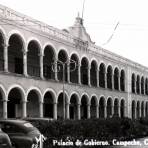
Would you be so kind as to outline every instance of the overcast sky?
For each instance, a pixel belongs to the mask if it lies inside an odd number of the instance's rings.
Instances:
[[[97,43],[96,45],[104,47],[106,49],[125,57],[148,67],[148,7],[148,0],[85,0],[85,6],[83,18],[84,18],[84,25],[87,31],[90,35],[92,40]],[[0,4],[4,5],[31,17],[44,22],[50,25],[60,29],[67,28],[73,25],[76,16],[77,16],[78,12],[82,13],[83,0],[0,0]],[[106,44],[105,44],[113,33],[115,33],[110,41]],[[118,22],[119,24],[114,32],[114,29]]]

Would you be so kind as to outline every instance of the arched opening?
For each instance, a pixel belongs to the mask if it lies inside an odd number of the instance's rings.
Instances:
[[[4,38],[2,33],[0,31],[0,71],[3,71],[4,69],[4,46],[5,42],[4,44]]]
[[[107,71],[107,88],[112,89],[112,67],[110,66],[108,66]]]
[[[119,90],[119,72],[118,68],[115,68],[114,73],[114,88],[115,90]]]
[[[27,98],[27,102],[28,100],[27,105],[27,117],[39,117],[39,105],[40,99],[39,92],[38,92],[35,90],[31,90],[28,95]]]
[[[50,46],[46,46],[44,50],[43,65],[43,75],[45,79],[54,79],[55,77],[55,72],[52,70],[55,70],[51,67],[53,66],[54,68],[53,62],[54,64],[55,58],[54,49]]]
[[[136,119],[136,105],[135,101],[132,101],[132,105],[131,109],[132,115],[132,119]]]
[[[78,119],[78,96],[75,94],[73,94],[70,99],[70,119]]]
[[[120,112],[119,107],[119,100],[116,98],[114,101],[114,115],[115,117],[119,117],[119,110]]]
[[[135,90],[135,85],[136,83],[135,78],[135,74],[132,74],[132,86],[131,90],[132,88],[132,93],[133,93],[137,92]]]
[[[142,75],[141,82],[141,94],[144,94],[144,77]]]
[[[87,107],[88,103],[88,99],[86,95],[83,95],[81,99],[81,119],[87,119],[88,115]]]
[[[140,116],[140,102],[138,100],[137,105],[137,112],[136,110],[137,115],[136,115],[139,120]]]
[[[52,93],[50,92],[46,92],[44,96],[43,112],[43,115],[44,117],[53,118],[53,114],[55,113],[53,111],[54,107],[53,109],[54,102],[54,98]]]
[[[70,67],[70,82],[74,83],[78,83],[78,79],[80,76],[78,74],[78,70],[79,64],[78,66],[79,62],[77,55],[73,54],[71,57],[71,58],[70,62],[71,60]]]
[[[68,58],[67,53],[63,50],[61,50],[58,55],[58,60],[62,62],[63,63],[62,65],[59,61],[57,66],[58,68],[58,79],[59,81],[63,81],[63,77],[66,83],[67,81],[68,74],[67,69],[67,65],[68,63],[67,62]],[[63,65],[64,67],[64,77],[63,74]]]
[[[2,89],[0,87],[0,118],[4,117],[3,116],[3,103],[4,99],[7,99],[5,98],[4,97],[4,93]]]
[[[67,111],[66,111],[66,105],[67,105],[68,99],[66,94],[63,96],[63,92],[59,94],[59,96],[58,96],[58,104],[57,104],[57,117],[58,119],[64,119],[64,116],[65,116],[66,119],[66,113]],[[64,112],[65,112],[65,115],[64,115]],[[65,98],[63,99],[63,97]],[[65,105],[65,108],[64,108]],[[64,110],[65,110],[65,111]]]
[[[120,110],[121,114],[121,118],[124,118],[125,116],[125,100],[122,99],[121,102],[120,108],[121,106]]]
[[[98,109],[97,111],[98,104],[97,99],[94,95],[91,99],[90,113],[91,117],[92,118],[96,118],[97,117],[97,113]]]
[[[145,94],[148,95],[148,79],[146,77],[145,82]]]
[[[90,76],[90,81],[92,86],[97,86],[97,74],[98,70],[97,69],[97,65],[96,61],[92,61],[91,63]]]
[[[103,97],[101,97],[99,103],[99,117],[101,118],[105,118],[105,113],[106,115],[105,109],[106,105],[105,107],[105,98]]]
[[[101,63],[99,69],[99,86],[105,88],[105,80],[106,82],[105,77],[105,67],[104,63]]]
[[[113,105],[112,98],[108,98],[107,103],[107,118],[108,118],[112,117],[113,113],[112,109]]]
[[[28,75],[33,76],[40,77],[40,55],[41,57],[40,52],[40,47],[38,43],[36,43],[38,42],[33,40],[29,42],[28,46],[27,61],[27,67]]]
[[[81,61],[81,84],[88,85],[88,59],[84,57]]]
[[[13,34],[9,39],[8,54],[8,68],[9,72],[20,74],[23,74],[23,51],[24,47],[23,46],[23,42],[20,36],[16,34]]]
[[[145,108],[144,110],[145,106],[144,108],[144,102],[142,100],[141,107],[141,117],[145,117],[145,112],[144,114]]]
[[[120,83],[120,87],[121,91],[125,91],[125,74],[124,70],[121,70]]]
[[[140,94],[140,77],[141,76],[137,75],[136,86],[136,90],[137,94]]]
[[[8,95],[8,100],[10,100],[6,103],[8,103],[7,106],[8,104],[7,110],[8,118],[15,118],[22,117],[22,111],[23,113],[22,108],[22,102],[24,98],[23,99],[22,94],[19,88],[15,88],[11,89],[11,90]]]

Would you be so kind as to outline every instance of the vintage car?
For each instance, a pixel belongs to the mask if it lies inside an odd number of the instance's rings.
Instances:
[[[36,146],[37,148],[37,145],[42,145],[41,142],[42,142],[41,138],[41,134],[40,131],[29,122],[28,121],[12,119],[2,119],[4,120],[0,120],[0,125],[2,129],[5,133],[7,133],[10,138],[12,144],[14,148],[32,148]]]
[[[12,148],[11,142],[9,136],[1,130],[1,127],[0,130],[0,148]]]

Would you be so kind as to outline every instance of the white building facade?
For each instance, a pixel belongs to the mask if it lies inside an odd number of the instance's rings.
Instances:
[[[0,6],[0,87],[0,118],[7,118],[32,117],[47,117],[56,119],[65,117],[67,119],[105,118],[115,115],[122,117],[127,117],[135,119],[148,116],[148,68],[122,57],[100,47],[95,45],[95,43],[91,41],[90,37],[87,33],[83,24],[83,20],[78,16],[73,26],[68,29],[60,30],[50,26],[14,11],[4,6]],[[61,61],[64,65],[59,64],[57,61]]]

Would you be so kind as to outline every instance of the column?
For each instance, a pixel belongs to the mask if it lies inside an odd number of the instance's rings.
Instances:
[[[99,107],[100,106],[96,105],[96,118],[99,118]]]
[[[107,116],[107,107],[108,106],[104,105],[104,118],[108,117]]]
[[[57,62],[55,62],[54,66],[53,67],[53,71],[55,75],[55,80],[58,81],[58,69]],[[58,60],[54,60],[56,61]]]
[[[99,70],[97,68],[97,87],[99,87]]]
[[[114,91],[114,74],[112,74],[112,88]]]
[[[41,54],[39,55],[40,57],[40,76],[43,80],[43,56],[45,55]]]
[[[137,119],[137,111],[136,106],[134,109],[135,113],[134,111],[135,115],[135,119]]]
[[[139,94],[141,94],[141,78],[139,78]]]
[[[90,119],[90,104],[87,104],[87,119]]]
[[[3,118],[6,119],[7,119],[7,100],[3,100]]]
[[[105,84],[105,88],[107,88],[107,73],[105,71],[104,76]]]
[[[69,103],[66,103],[66,119],[69,119]]]
[[[26,103],[27,103],[24,99],[22,102],[22,117],[25,118],[27,116],[26,111]]]
[[[57,119],[57,103],[54,103],[53,106],[53,118],[56,119]]]
[[[68,60],[67,69],[67,82],[70,83],[70,60]]]
[[[88,66],[88,72],[87,70],[88,74],[88,85],[91,86],[90,79],[90,66]]]
[[[78,82],[81,86],[81,66],[79,62],[78,67]]]
[[[27,71],[27,51],[23,51],[23,74],[27,77],[28,76]]]
[[[8,45],[6,43],[4,46],[4,71],[7,72],[8,72]]]
[[[43,102],[40,101],[39,104],[39,117],[42,118],[43,116]]]
[[[77,114],[78,112],[77,117],[79,121],[81,118],[80,108],[80,104],[77,104],[77,112],[78,110]]]

